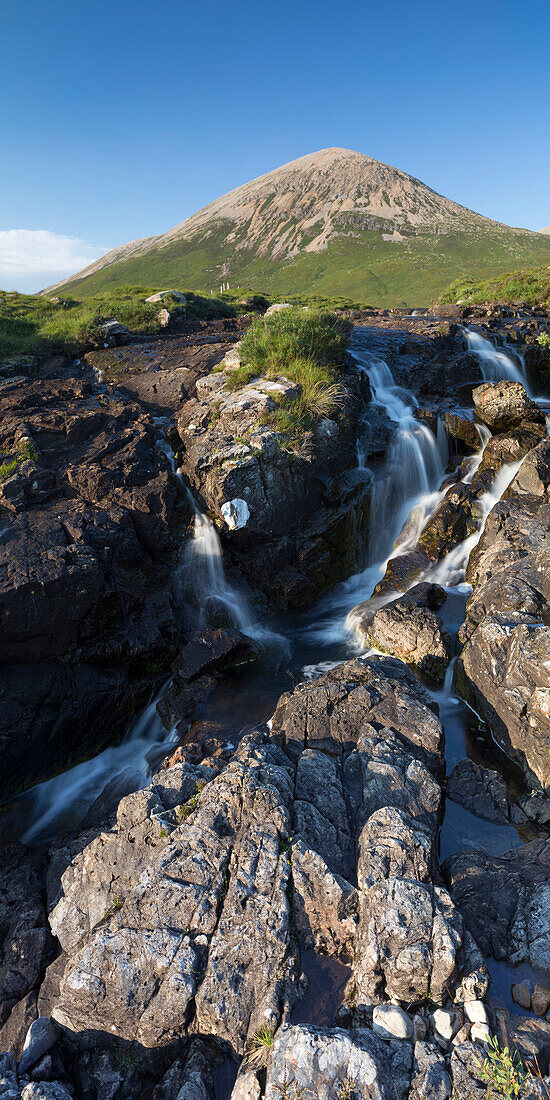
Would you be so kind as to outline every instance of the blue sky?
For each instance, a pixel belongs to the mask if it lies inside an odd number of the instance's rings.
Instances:
[[[302,154],[332,145],[359,150],[413,174],[442,193],[492,218],[537,230],[550,222],[550,6],[547,0],[416,1],[238,0],[166,0],[161,4],[123,0],[0,0],[0,126],[3,160],[0,176],[0,285],[34,290],[127,239],[162,232],[227,190]]]

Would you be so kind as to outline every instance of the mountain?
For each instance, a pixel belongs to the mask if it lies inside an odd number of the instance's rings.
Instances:
[[[550,262],[550,242],[543,235],[494,222],[440,195],[410,175],[357,152],[332,147],[297,159],[224,195],[166,233],[156,237],[143,238],[118,247],[82,271],[48,289],[67,288],[83,297],[122,284],[218,291],[221,282],[274,295],[309,294],[351,297],[359,301],[385,305],[428,303],[459,275],[490,277],[515,266]]]
[[[550,235],[550,225],[549,225],[537,231],[540,233],[546,235]]]

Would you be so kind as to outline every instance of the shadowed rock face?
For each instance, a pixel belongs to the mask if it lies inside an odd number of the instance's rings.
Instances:
[[[150,690],[153,682],[146,667],[162,666],[174,650],[180,629],[170,593],[170,561],[175,549],[177,488],[165,454],[156,447],[157,431],[149,416],[137,406],[100,391],[90,382],[70,377],[10,380],[2,387],[2,446],[9,450],[23,437],[27,444],[17,471],[0,485],[0,625],[3,641],[1,658],[4,699],[0,729],[2,752],[1,796],[44,777],[113,737],[122,720]]]
[[[547,495],[550,476],[548,463],[549,441],[545,439],[526,457],[504,499],[491,512],[480,541],[469,562],[466,578],[475,586],[460,635],[464,647],[458,659],[457,682],[462,693],[488,723],[498,741],[520,764],[530,777],[545,787],[550,782],[550,698],[547,669],[550,658],[549,608],[550,592],[550,561],[547,539],[550,512]]]
[[[444,872],[452,897],[463,915],[466,925],[485,954],[500,959],[506,959],[513,966],[526,963],[548,974],[550,967],[550,889],[548,874],[550,859],[550,841],[534,841],[516,850],[494,858],[484,851],[468,851],[449,858],[444,865]]]

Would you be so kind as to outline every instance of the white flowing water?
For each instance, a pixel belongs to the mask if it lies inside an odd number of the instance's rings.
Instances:
[[[94,802],[110,784],[119,779],[119,797],[145,784],[159,758],[177,738],[165,730],[156,710],[160,694],[144,709],[133,725],[122,743],[108,748],[94,758],[80,763],[71,769],[37,786],[23,795],[21,801],[27,824],[21,839],[26,843],[43,842],[73,827],[75,820],[83,820]]]
[[[265,647],[273,647],[287,651],[289,647],[287,639],[260,623],[254,615],[245,594],[229,582],[225,573],[222,544],[214,525],[207,516],[198,511],[193,502],[195,512],[193,537],[186,545],[183,557],[183,571],[190,580],[194,601],[198,606],[203,626],[215,619],[220,612],[241,632]]]
[[[425,572],[420,579],[439,584],[446,589],[455,589],[463,583],[467,564],[471,553],[480,540],[488,517],[494,506],[498,503],[515,476],[523,460],[503,466],[497,474],[491,488],[479,497],[480,520],[478,529],[452,550],[436,564]]]
[[[523,357],[518,352],[508,353],[494,346],[491,341],[475,330],[465,327],[463,331],[466,338],[469,351],[477,357],[484,380],[491,382],[506,380],[519,383],[525,387],[526,391],[530,396],[530,389],[527,379]]]
[[[368,374],[373,404],[380,406],[395,425],[383,465],[371,473],[369,537],[366,568],[338,586],[316,606],[314,619],[307,624],[302,633],[309,641],[327,645],[341,642],[348,638],[353,628],[347,617],[357,604],[369,598],[377,582],[383,575],[389,559],[412,548],[445,493],[441,488],[448,459],[448,441],[442,423],[438,423],[437,438],[424,422],[413,416],[418,404],[413,394],[396,382],[388,365],[382,358],[372,356],[359,330],[356,336],[352,354],[359,368]]]

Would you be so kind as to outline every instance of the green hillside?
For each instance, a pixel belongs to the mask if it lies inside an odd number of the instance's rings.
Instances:
[[[512,266],[550,264],[550,237],[498,228],[485,236],[464,232],[412,237],[406,242],[395,243],[382,240],[379,233],[371,231],[361,233],[359,238],[342,235],[332,240],[323,252],[302,252],[297,257],[277,262],[269,257],[259,257],[251,250],[244,248],[232,253],[229,286],[245,286],[273,297],[297,294],[319,294],[327,297],[344,296],[381,306],[424,305],[436,299],[452,281],[464,276],[483,279],[509,271]],[[96,295],[123,285],[162,286],[185,286],[200,292],[220,291],[220,259],[227,255],[226,233],[219,229],[189,240],[177,240],[168,245],[106,267],[89,276],[65,284],[64,290],[80,297]]]
[[[465,304],[483,304],[493,302],[501,303],[520,302],[534,306],[538,305],[550,308],[550,265],[538,268],[509,271],[495,278],[477,280],[469,276],[455,280],[441,295],[440,302],[454,302],[461,301]]]

